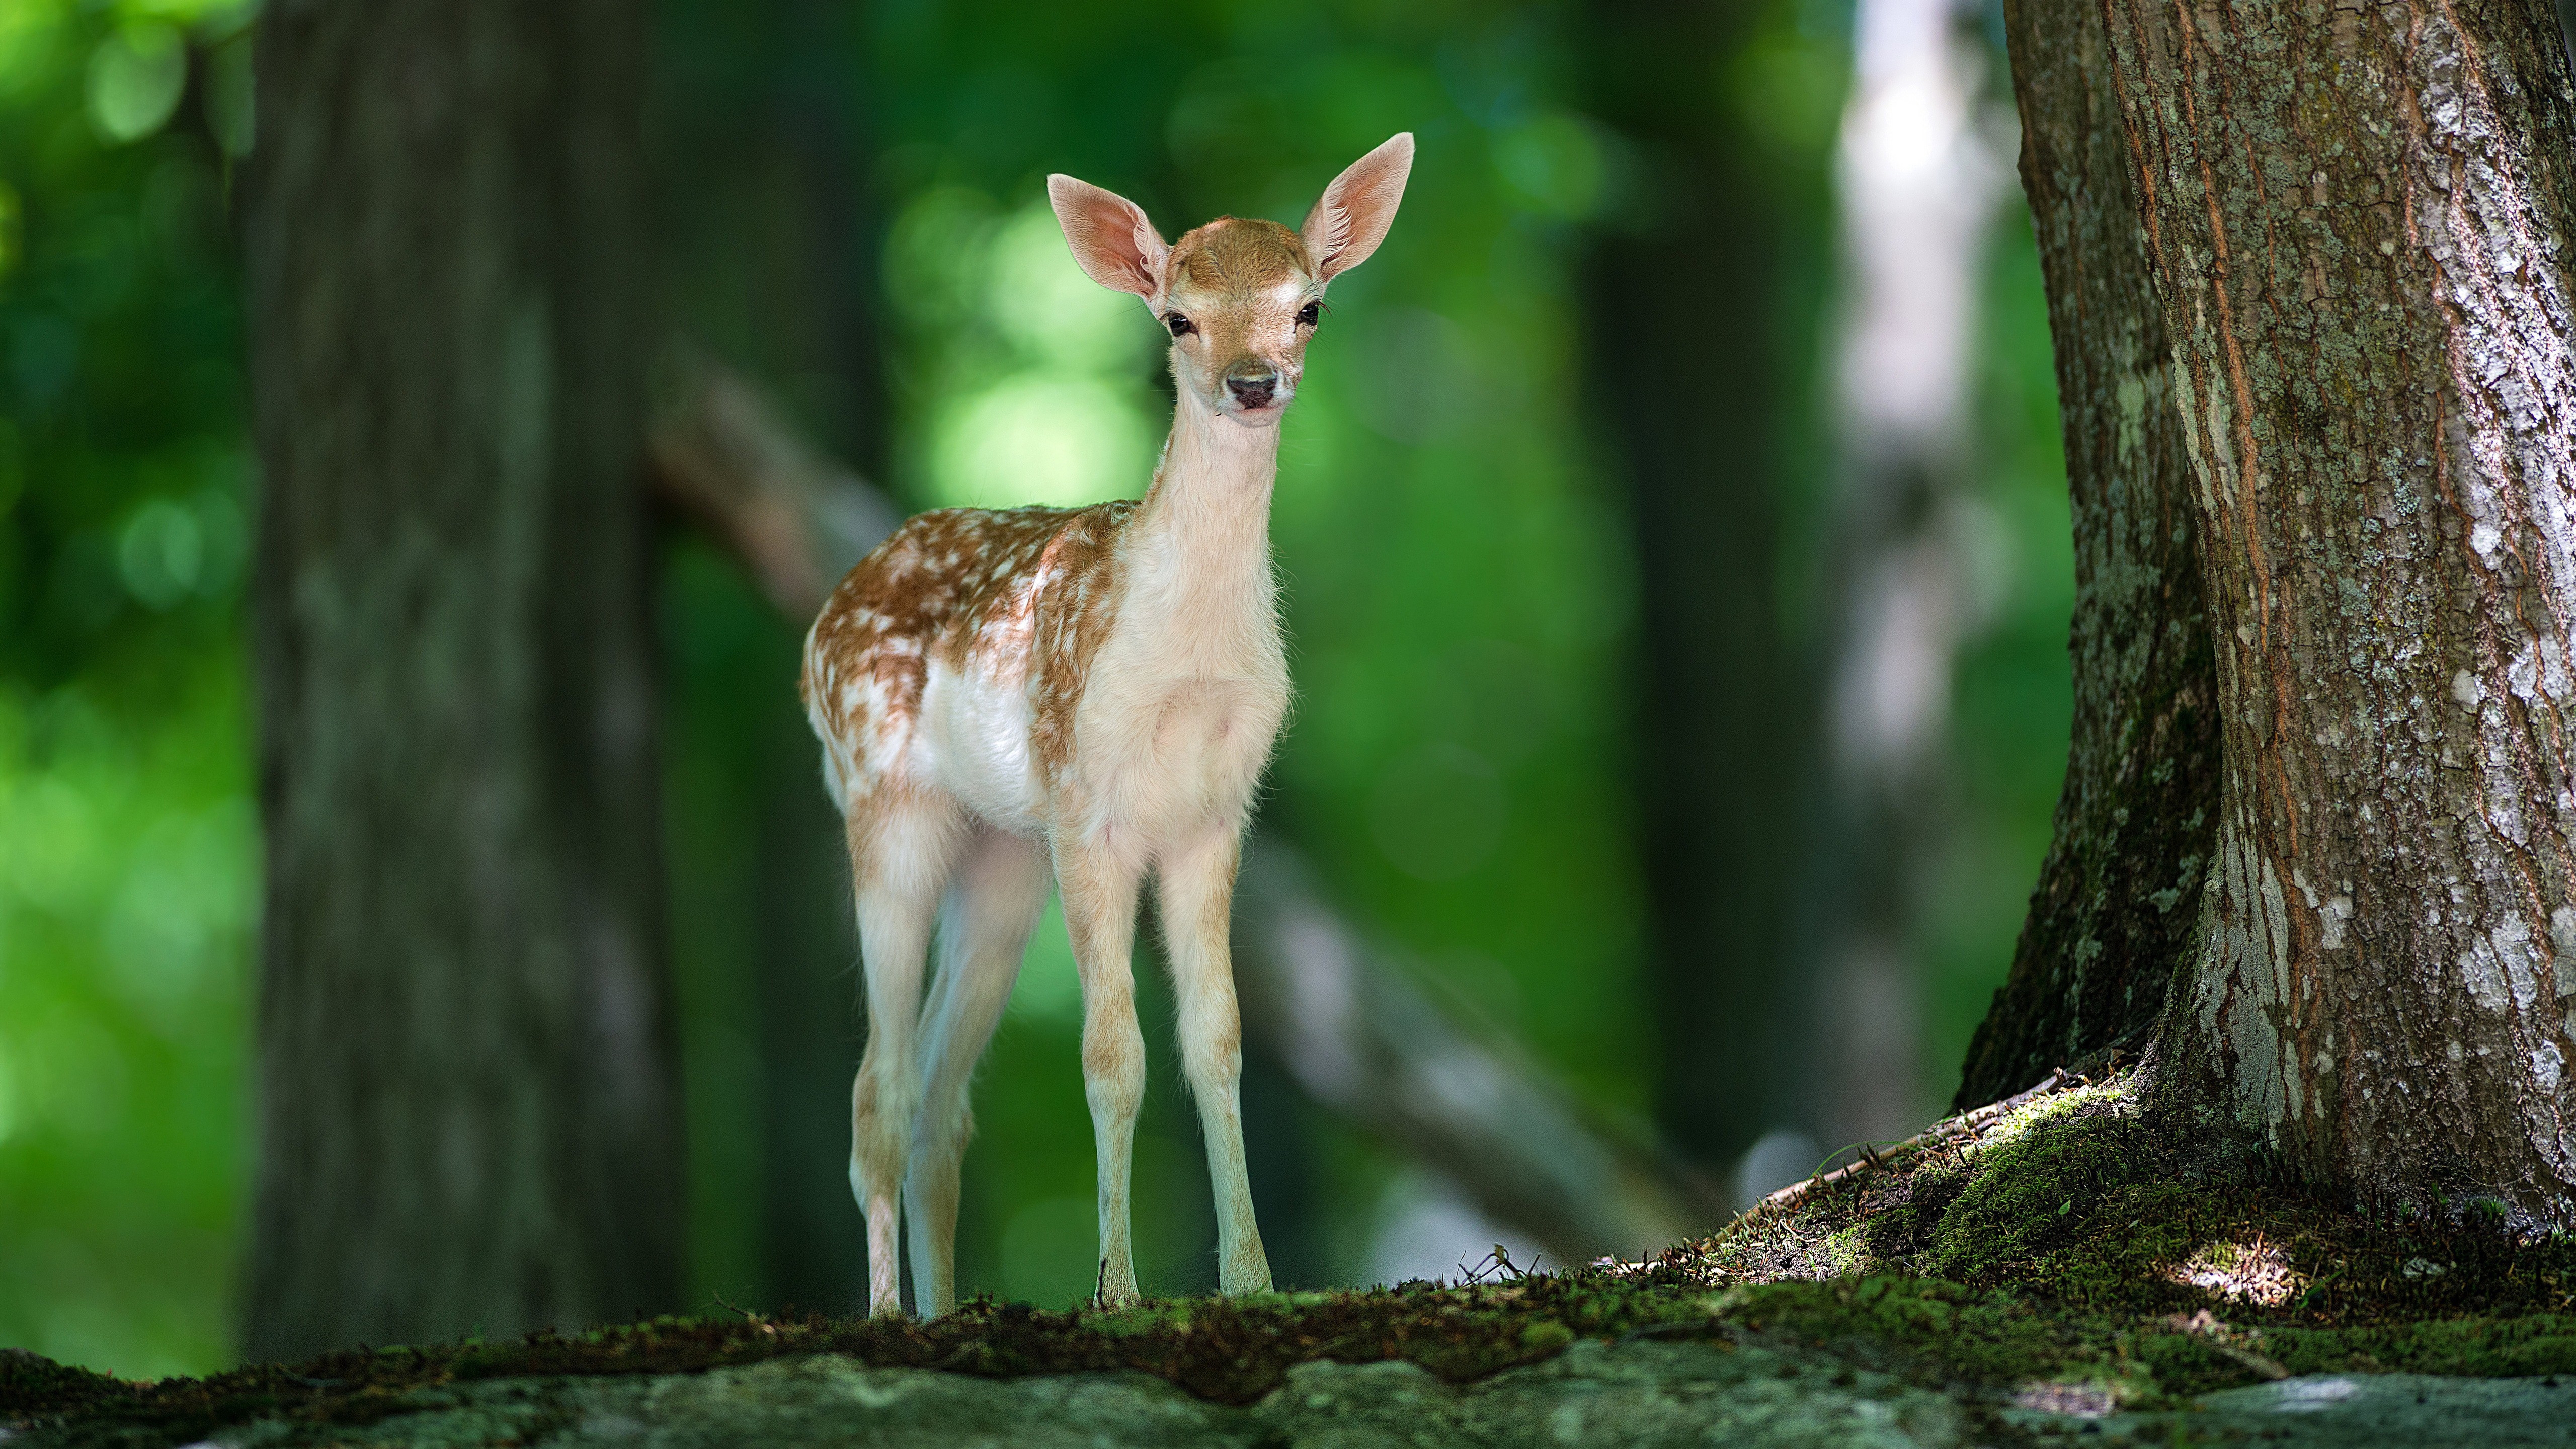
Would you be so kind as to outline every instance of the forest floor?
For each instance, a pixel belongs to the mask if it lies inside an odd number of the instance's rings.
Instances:
[[[253,1366],[205,1379],[131,1383],[0,1351],[0,1418],[25,1445],[605,1443],[646,1436],[663,1443],[1014,1442],[1041,1425],[1113,1443],[1510,1443],[1556,1436],[1696,1440],[1718,1421],[1741,1443],[1985,1443],[2107,1432],[2113,1442],[2254,1434],[2296,1442],[2563,1443],[2576,1416],[2576,1247],[2563,1238],[2515,1238],[2474,1205],[2455,1215],[2359,1212],[2282,1183],[2214,1170],[2146,1129],[2127,1078],[2056,1080],[2011,1102],[1953,1119],[1888,1152],[1775,1195],[1716,1234],[1641,1262],[1520,1276],[1498,1261],[1490,1282],[1151,1303],[1131,1310],[1050,1312],[980,1300],[937,1322],[720,1317],[658,1320],[565,1337],[341,1353],[296,1366]],[[803,1404],[835,1427],[768,1419]]]

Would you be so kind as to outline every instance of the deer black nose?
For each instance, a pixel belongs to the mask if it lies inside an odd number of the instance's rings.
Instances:
[[[1279,377],[1275,371],[1266,370],[1252,375],[1227,375],[1226,387],[1240,405],[1249,408],[1266,407],[1272,400]]]

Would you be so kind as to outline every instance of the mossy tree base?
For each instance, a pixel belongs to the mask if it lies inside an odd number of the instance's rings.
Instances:
[[[2029,1295],[2058,1309],[2132,1319],[2190,1318],[2205,1311],[2240,1333],[2288,1343],[2304,1333],[2383,1334],[2408,1325],[2435,1326],[2474,1314],[2489,1322],[2543,1322],[2576,1311],[2576,1244],[2564,1235],[2510,1231],[2499,1203],[2479,1199],[2435,1212],[2398,1206],[2378,1211],[2280,1175],[2264,1157],[2217,1132],[2150,1118],[2134,1071],[2092,1082],[2073,1077],[1928,1132],[1873,1162],[1783,1191],[1710,1240],[1668,1251],[1662,1268],[1717,1283],[1901,1274]],[[2437,1372],[2523,1372],[2503,1363]]]
[[[2149,1131],[2128,1081],[2070,1082],[1936,1130],[1870,1164],[1784,1193],[1718,1234],[1641,1264],[1475,1285],[1167,1303],[1121,1313],[1049,1312],[982,1301],[940,1322],[672,1318],[569,1337],[350,1353],[199,1379],[133,1385],[21,1354],[0,1354],[0,1415],[35,1445],[601,1444],[651,1428],[656,1444],[1005,1442],[1037,1429],[1112,1443],[1541,1443],[1566,1425],[1585,1437],[1696,1443],[1713,1426],[1737,1444],[1989,1443],[2089,1423],[2115,1438],[2230,1426],[2315,1443],[2416,1418],[2465,1426],[2459,1438],[2406,1430],[2415,1443],[2514,1444],[2521,1424],[2562,1438],[2576,1401],[2576,1254],[2564,1239],[2515,1237],[2475,1210],[2451,1219],[2362,1212],[2171,1147],[2172,1134]]]

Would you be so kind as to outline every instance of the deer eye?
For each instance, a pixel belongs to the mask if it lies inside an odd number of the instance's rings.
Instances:
[[[1166,314],[1163,320],[1174,337],[1187,335],[1197,330],[1192,322],[1181,313],[1175,311]]]
[[[1321,302],[1309,301],[1296,315],[1297,324],[1312,327],[1319,323],[1321,311]]]

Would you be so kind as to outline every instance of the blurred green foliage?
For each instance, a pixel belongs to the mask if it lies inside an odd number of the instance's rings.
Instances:
[[[677,327],[772,386],[811,433],[914,505],[1080,500],[1141,491],[1170,407],[1152,319],[1075,271],[1042,204],[1045,173],[1065,169],[1137,199],[1170,236],[1223,211],[1295,221],[1335,170],[1400,128],[1422,147],[1403,213],[1383,251],[1338,285],[1284,449],[1275,523],[1301,697],[1265,819],[1314,861],[1342,906],[1463,1015],[1513,1038],[1607,1114],[1642,1112],[1652,1075],[1624,760],[1636,591],[1616,482],[1595,461],[1579,373],[1579,273],[1588,229],[1638,203],[1651,170],[1580,107],[1579,16],[1555,5],[1471,6],[1434,1],[1197,11],[1118,0],[1033,9],[992,3],[659,0],[653,139],[664,306]],[[247,963],[258,888],[240,601],[248,465],[226,203],[229,159],[250,145],[245,12],[235,5],[0,3],[0,1342],[131,1374],[226,1363],[245,1156]],[[847,1080],[860,1036],[838,847],[792,690],[798,634],[703,545],[677,541],[665,582],[672,904],[692,1142],[693,1294],[830,1307],[860,1227],[842,1182]],[[1929,942],[1926,1112],[1939,1102],[2007,956],[2046,833],[2064,748],[2069,551],[2044,312],[2026,226],[1998,226],[1980,371],[1980,487],[1997,523],[1998,622],[1963,658],[1956,703],[1963,837]],[[1090,1288],[1091,1158],[1070,958],[1051,912],[982,1078],[959,1250],[962,1284],[1057,1304]],[[1400,1167],[1254,1067],[1255,1183],[1283,1279],[1362,1278]],[[1847,61],[1833,0],[1771,5],[1741,54],[1711,58],[1711,86],[1753,118],[1783,169],[1826,167]],[[1210,1287],[1213,1243],[1200,1150],[1156,982],[1145,995],[1153,1079],[1137,1156],[1138,1266],[1150,1292]],[[1785,487],[1791,548],[1811,559],[1828,511],[1822,464]],[[1781,419],[1810,457],[1829,457],[1828,419]],[[784,1072],[783,1022],[806,1032],[805,1064]]]
[[[236,307],[225,205],[229,143],[246,143],[247,43],[238,6],[198,3],[76,5],[64,0],[12,0],[0,9],[0,1342],[141,1374],[213,1366],[229,1354],[227,1309],[246,1168],[244,967],[257,880],[240,618],[247,460]]]

